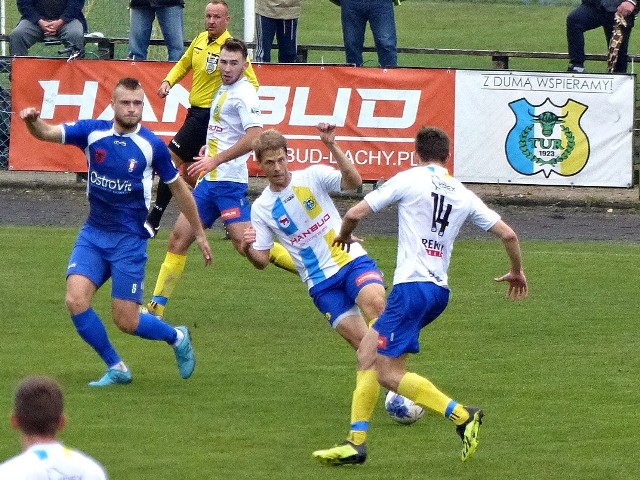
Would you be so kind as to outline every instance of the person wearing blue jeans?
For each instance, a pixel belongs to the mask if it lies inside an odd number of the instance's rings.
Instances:
[[[331,0],[341,5],[341,19],[347,63],[362,66],[364,63],[362,54],[365,36],[365,29],[368,21],[373,35],[378,57],[379,67],[397,67],[397,36],[393,0],[339,0]]]
[[[271,62],[271,51],[274,37],[277,41],[278,49],[278,63],[295,63],[297,56],[297,41],[298,21],[301,11],[301,0],[256,0],[255,8],[256,18],[256,37],[255,62]]]
[[[53,2],[44,2],[33,0],[17,0],[17,6],[22,18],[18,24],[9,36],[9,48],[11,56],[26,56],[30,47],[49,38],[57,38],[66,43],[73,45],[76,49],[84,51],[84,35],[87,30],[87,23],[82,11],[84,4],[84,0],[64,0]]]
[[[614,72],[626,73],[628,61],[627,56],[630,35],[634,24],[635,14],[637,13],[636,0],[582,0],[582,3],[567,15],[566,28],[570,64],[567,71],[580,73],[584,72],[585,52],[585,45],[584,32],[602,27],[608,44],[612,36],[614,25],[614,19],[616,12],[623,16],[627,20],[627,25],[624,29],[624,36],[620,47],[618,59],[614,68]]]
[[[146,60],[151,37],[152,27],[155,18],[157,17],[168,52],[168,61],[178,61],[184,52],[184,19],[183,15],[184,7],[184,0],[130,0],[129,58],[135,60]]]

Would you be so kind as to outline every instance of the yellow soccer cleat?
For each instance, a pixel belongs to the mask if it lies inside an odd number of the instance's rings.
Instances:
[[[163,318],[165,306],[162,305],[152,300],[148,302],[147,307],[147,312],[160,318],[161,319]]]
[[[456,427],[456,431],[462,440],[462,444],[461,459],[463,462],[470,458],[476,450],[479,442],[478,439],[478,431],[485,413],[480,408],[474,407],[464,407],[469,414],[469,419],[463,424]]]
[[[355,464],[360,464],[364,463],[367,457],[367,453],[366,444],[356,445],[348,441],[331,448],[324,450],[318,450],[312,453],[312,457],[320,462],[321,464],[331,466],[337,466]]]

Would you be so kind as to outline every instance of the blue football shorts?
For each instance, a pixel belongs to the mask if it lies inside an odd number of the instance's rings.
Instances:
[[[418,353],[420,349],[419,338],[421,329],[437,318],[445,309],[448,303],[450,293],[449,289],[437,285],[431,282],[412,282],[395,284],[387,300],[386,309],[376,322],[373,327],[378,333],[378,353],[394,359],[406,353]]]
[[[85,224],[80,231],[70,258],[67,270],[67,275],[82,275],[91,280],[99,289],[111,276],[112,280],[112,297],[125,300],[130,300],[142,305],[144,294],[144,279],[147,260],[147,239],[129,233],[115,232],[107,232]]]
[[[210,228],[218,218],[222,218],[224,225],[240,222],[249,222],[251,215],[251,206],[247,196],[248,184],[244,183],[224,181],[216,181],[200,180],[192,192],[197,206],[201,221],[206,228]]]
[[[328,321],[332,328],[336,328],[340,321],[349,316],[361,314],[355,302],[358,295],[365,286],[376,283],[385,286],[383,276],[376,264],[369,256],[365,255],[357,258],[345,265],[334,275],[312,287],[309,292],[315,305]]]

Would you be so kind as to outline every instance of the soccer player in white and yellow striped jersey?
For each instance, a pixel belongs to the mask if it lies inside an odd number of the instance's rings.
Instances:
[[[393,281],[394,285],[385,310],[361,342],[359,356],[373,363],[381,385],[452,421],[462,441],[461,460],[466,461],[476,450],[478,443],[478,432],[484,413],[480,408],[460,404],[442,392],[426,378],[407,370],[407,358],[409,353],[418,353],[420,332],[444,311],[449,302],[448,269],[454,243],[461,227],[467,218],[480,228],[493,234],[502,240],[511,264],[510,272],[494,280],[510,284],[506,295],[516,300],[524,298],[529,294],[527,280],[524,274],[519,242],[516,233],[474,194],[447,172],[446,163],[450,155],[450,141],[445,131],[432,127],[422,127],[416,137],[415,146],[418,166],[395,175],[380,188],[367,194],[362,201],[347,211],[335,244],[344,247],[346,251],[354,249],[361,240],[351,234],[361,219],[390,205],[397,204],[399,221],[397,263]],[[349,438],[346,444],[314,452],[313,457],[327,465],[342,465],[366,459],[366,446],[356,444]],[[357,409],[360,399],[353,397],[352,410]]]
[[[315,165],[299,171],[288,171],[287,144],[285,137],[275,130],[263,131],[253,143],[253,150],[269,184],[252,206],[251,227],[245,230],[242,247],[247,257],[256,268],[263,269],[269,264],[270,251],[276,238],[291,255],[301,278],[306,284],[314,303],[330,324],[356,351],[368,329],[385,308],[385,289],[383,277],[376,264],[359,244],[347,252],[332,244],[341,227],[341,218],[329,194],[359,187],[363,182],[357,170],[335,141],[335,125],[322,123],[318,125],[321,140],[329,149],[339,168],[322,165]],[[364,444],[369,426],[368,419],[372,416],[380,391],[375,371],[371,366],[363,369],[364,361],[358,353],[357,383],[353,394],[356,408],[352,409],[350,440],[353,444]]]
[[[263,130],[263,121],[257,92],[244,73],[249,66],[246,45],[240,39],[228,38],[222,46],[218,63],[223,84],[213,99],[206,142],[195,162],[188,167],[189,174],[201,178],[193,192],[200,219],[205,228],[211,228],[218,219],[222,219],[234,248],[241,253],[241,241],[244,230],[249,225],[251,205],[247,197],[248,185],[248,169],[246,163],[251,151],[252,140]],[[195,239],[192,228],[184,215],[179,215],[169,240],[167,252],[156,281],[152,298],[148,305],[149,312],[162,317],[168,302],[185,269],[188,251]],[[289,256],[281,245],[275,244],[270,257],[271,262],[285,270],[296,272]]]

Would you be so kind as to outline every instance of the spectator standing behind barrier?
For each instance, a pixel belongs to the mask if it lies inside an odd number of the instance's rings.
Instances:
[[[368,21],[372,32],[377,52],[379,67],[397,67],[397,37],[394,10],[394,4],[400,5],[400,0],[330,0],[334,3],[341,6],[341,19],[347,63],[363,67],[363,51],[366,25]]]
[[[11,416],[11,425],[20,432],[23,452],[0,465],[0,479],[15,480],[47,480],[55,478],[86,480],[106,480],[107,476],[102,466],[82,452],[65,447],[58,439],[58,433],[65,426],[64,403],[62,390],[54,380],[46,377],[28,377],[18,385],[14,398],[14,410]]]
[[[157,18],[168,52],[168,61],[177,62],[184,53],[184,0],[131,0],[129,5],[130,9],[129,58],[135,60],[146,60],[148,53],[154,19]]]
[[[10,56],[26,56],[31,46],[48,38],[57,37],[62,41],[71,44],[79,50],[84,51],[84,35],[87,30],[87,23],[82,11],[84,4],[84,0],[61,0],[57,1],[45,0],[17,0],[17,6],[22,18],[17,26],[9,35],[10,51]]]
[[[271,62],[271,50],[274,37],[276,38],[278,47],[278,63],[295,63],[297,55],[297,39],[298,21],[301,11],[301,0],[256,0],[255,6],[256,18],[256,39],[255,62]]]
[[[182,57],[169,72],[159,87],[158,95],[163,98],[167,96],[171,88],[182,80],[189,72],[193,71],[192,87],[189,96],[190,105],[184,123],[169,144],[169,149],[175,164],[179,166],[186,162],[190,163],[199,154],[201,146],[205,145],[211,104],[214,96],[222,84],[222,79],[218,64],[221,47],[231,35],[227,29],[230,19],[228,4],[223,0],[212,0],[205,7],[205,31],[196,36]],[[171,191],[164,183],[160,182],[157,189],[155,203],[147,219],[149,227],[155,234],[158,230],[162,216],[172,197]],[[257,90],[260,85],[250,63],[244,74]],[[192,187],[195,183],[195,179],[188,177],[183,167],[183,176]]]
[[[619,12],[627,21],[627,26],[624,30],[624,36],[619,52],[619,56],[614,71],[623,73],[627,71],[627,55],[630,35],[633,27],[637,9],[636,0],[583,0],[581,4],[568,15],[566,25],[567,38],[570,61],[568,72],[584,72],[585,52],[584,32],[603,26],[608,46],[611,39],[614,26],[615,13]]]

